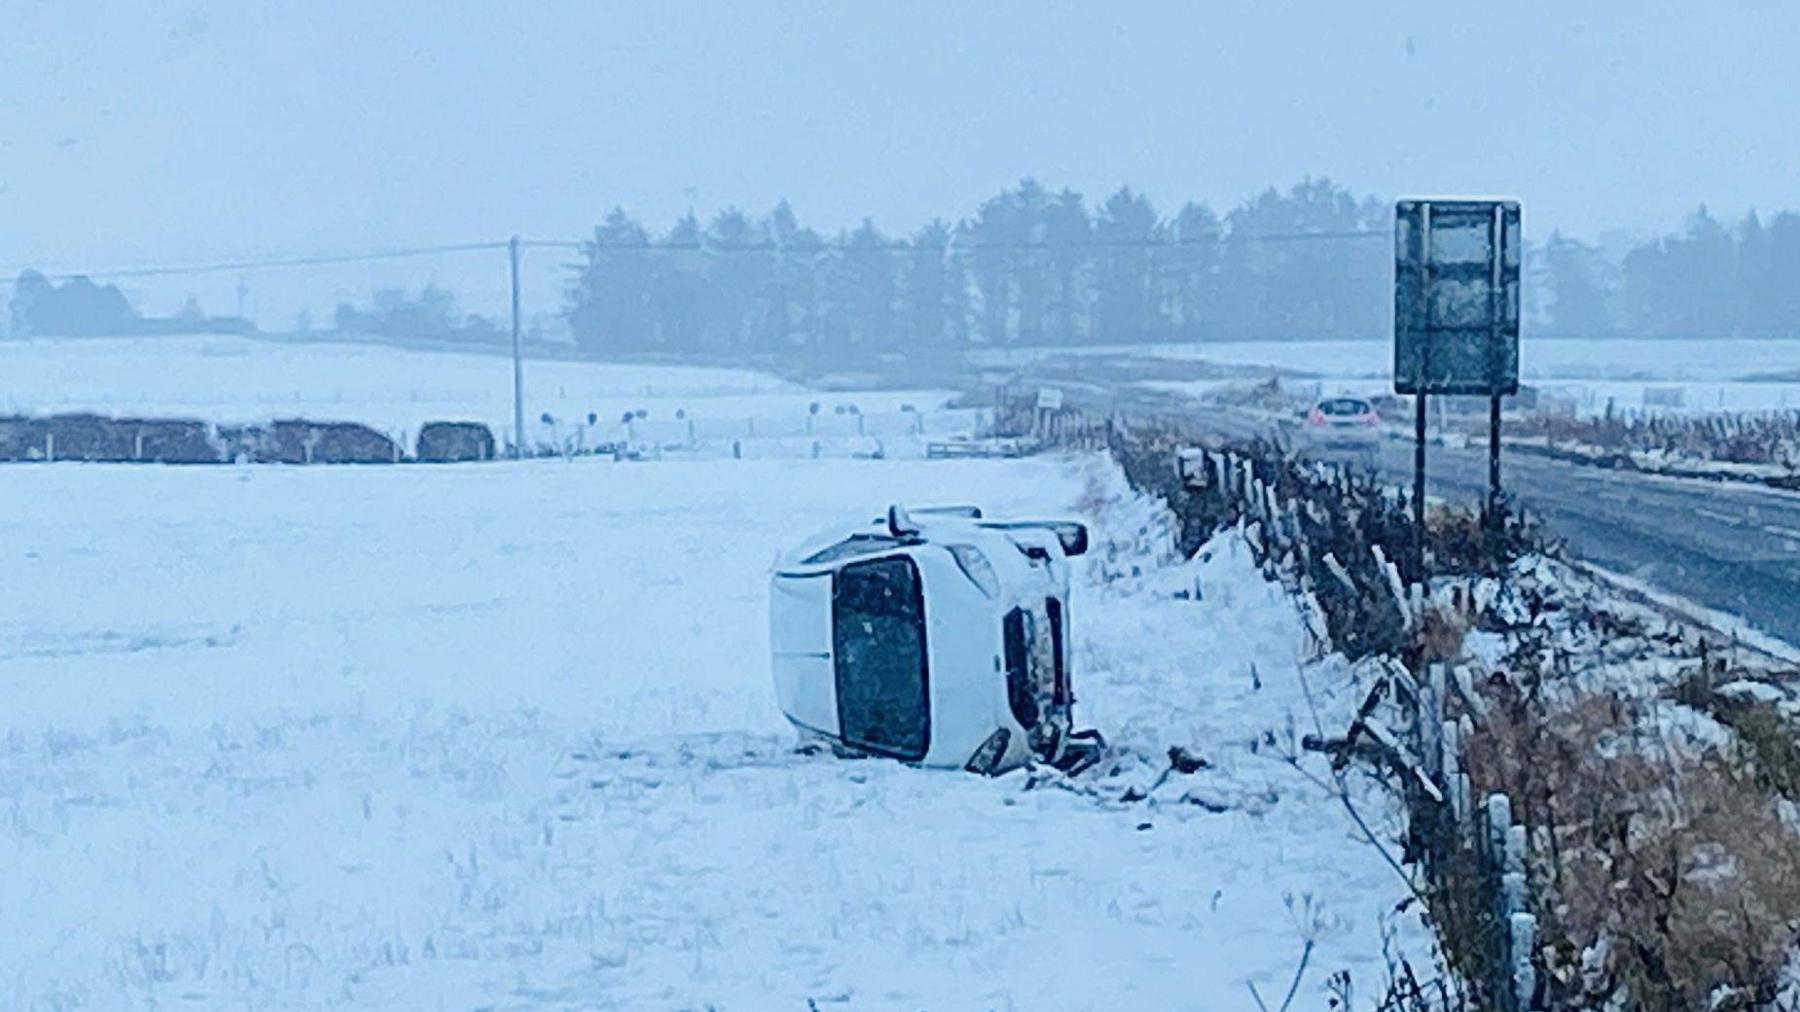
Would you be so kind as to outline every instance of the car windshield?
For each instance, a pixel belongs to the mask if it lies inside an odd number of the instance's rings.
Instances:
[[[926,754],[929,736],[928,676],[923,601],[918,571],[911,559],[900,555],[847,565],[833,579],[833,653],[841,734],[847,742],[872,752],[917,760]]]

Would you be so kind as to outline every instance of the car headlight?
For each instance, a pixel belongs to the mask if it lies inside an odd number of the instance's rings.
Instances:
[[[1000,589],[998,576],[985,555],[972,545],[949,545],[949,550],[961,570],[986,596],[993,598],[998,596]]]

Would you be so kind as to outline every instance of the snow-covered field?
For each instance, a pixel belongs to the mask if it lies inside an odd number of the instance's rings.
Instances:
[[[216,423],[297,417],[362,422],[400,437],[430,420],[475,420],[509,434],[513,424],[511,358],[487,353],[408,349],[384,345],[288,341],[222,336],[38,339],[0,342],[0,413],[94,412],[103,414],[195,418]],[[626,437],[619,421],[626,411],[646,411],[632,438],[685,438],[692,419],[701,439],[796,437],[807,435],[809,407],[821,405],[812,427],[821,435],[857,435],[857,420],[840,409],[857,406],[869,435],[893,436],[912,430],[917,418],[902,405],[932,413],[949,395],[940,391],[896,391],[821,394],[752,370],[538,360],[526,362],[524,399],[528,439],[561,443],[591,412],[599,418],[589,441]],[[969,428],[967,412],[939,412],[928,415],[932,436]]]
[[[1380,987],[1384,925],[1405,890],[1327,794],[1260,745],[1312,727],[1297,671],[1305,637],[1290,602],[1261,579],[1232,535],[1180,567],[1156,560],[1154,513],[1119,497],[1120,479],[1096,460],[540,463],[398,469],[59,465],[8,468],[9,520],[0,529],[0,678],[0,1006],[11,1008],[797,1008],[1254,1008],[1247,983],[1279,1001],[1305,940],[1317,941],[1301,990],[1305,1007],[1322,1007],[1325,975],[1347,968],[1364,1000]],[[889,500],[978,501],[997,511],[1061,514],[1081,504],[1118,550],[1107,568],[1139,577],[1082,583],[1073,607],[1080,717],[1108,732],[1124,758],[1084,784],[996,779],[794,753],[767,677],[766,570],[777,550],[835,518],[864,519]],[[1330,721],[1357,702],[1349,671],[1329,660],[1310,667],[1310,685]],[[1122,803],[1123,785],[1149,787],[1173,744],[1190,747],[1215,765]]]
[[[1740,339],[1702,340],[1534,340],[1527,336],[1521,343],[1521,379],[1587,413],[1605,411],[1609,399],[1618,411],[1651,407],[1661,410],[1762,410],[1800,407],[1800,341]],[[1203,360],[1225,365],[1272,368],[1317,378],[1322,395],[1346,393],[1364,396],[1391,390],[1392,346],[1389,341],[1298,341],[1290,342],[1225,342],[1121,348],[1035,349],[983,354],[989,364],[1018,363],[1049,354],[1131,355],[1170,360]],[[1156,383],[1157,388],[1198,395],[1214,390],[1224,381],[1208,380],[1187,383]],[[1680,404],[1656,403],[1678,388]],[[1790,375],[1780,382],[1765,378],[1785,373]]]

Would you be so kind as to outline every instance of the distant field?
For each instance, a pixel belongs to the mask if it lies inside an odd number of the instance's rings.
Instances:
[[[1800,341],[1764,340],[1527,340],[1521,345],[1521,374],[1524,382],[1572,401],[1582,411],[1602,411],[1610,398],[1619,410],[1644,407],[1646,388],[1681,387],[1682,410],[1800,408]],[[1016,364],[1055,354],[1129,355],[1172,360],[1203,360],[1225,365],[1262,366],[1316,378],[1323,392],[1373,393],[1388,387],[1393,349],[1388,341],[1299,341],[1295,342],[1242,342],[1069,349],[1028,349],[983,354],[985,364]],[[1220,385],[1212,380],[1189,384],[1158,384],[1199,393]],[[1796,378],[1765,382],[1756,378],[1784,373]]]
[[[482,420],[507,435],[513,423],[511,359],[493,354],[406,349],[363,344],[297,343],[233,337],[196,336],[156,338],[40,339],[0,343],[0,413],[96,412],[100,414],[192,417],[212,422],[247,422],[294,416],[362,422],[398,436],[430,420]],[[540,417],[548,412],[563,433],[591,412],[599,418],[595,438],[612,438],[625,411],[646,411],[642,428],[658,437],[685,432],[690,418],[707,434],[802,435],[811,403],[820,403],[819,433],[854,434],[856,418],[841,411],[852,404],[869,416],[894,415],[904,403],[925,411],[940,405],[949,395],[927,390],[823,395],[753,370],[568,361],[527,361],[525,372],[527,434],[537,440],[552,436]]]

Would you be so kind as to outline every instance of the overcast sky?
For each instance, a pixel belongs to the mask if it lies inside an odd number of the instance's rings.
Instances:
[[[730,203],[760,212],[785,195],[805,220],[833,229],[871,215],[881,227],[903,232],[936,215],[953,219],[1024,174],[1100,196],[1124,182],[1146,191],[1165,209],[1192,196],[1226,208],[1264,186],[1322,174],[1367,193],[1504,193],[1524,199],[1528,231],[1673,228],[1701,200],[1724,216],[1800,204],[1800,15],[1795,4],[1758,0],[1662,5],[1642,2],[1174,3],[539,3],[365,2],[137,4],[10,0],[0,41],[0,268],[30,263],[59,269],[530,235],[579,236],[615,203],[662,225],[691,204],[703,214]]]

